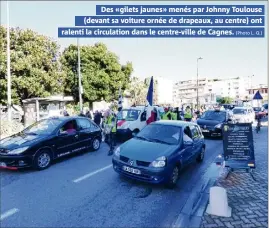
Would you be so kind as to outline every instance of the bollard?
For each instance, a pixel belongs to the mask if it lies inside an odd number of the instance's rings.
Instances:
[[[209,214],[218,216],[223,217],[231,217],[231,209],[228,205],[227,190],[221,187],[211,187],[210,189],[209,204],[206,211]]]

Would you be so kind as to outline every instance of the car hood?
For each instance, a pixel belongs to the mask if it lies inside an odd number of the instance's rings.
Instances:
[[[215,120],[213,120],[199,119],[198,118],[197,123],[198,125],[205,126],[203,125],[210,126],[215,126],[223,122]]]
[[[136,160],[148,162],[151,162],[162,156],[168,156],[174,151],[178,148],[178,145],[171,145],[153,142],[146,141],[133,138],[122,145],[120,146],[121,148],[120,155],[123,156],[127,157],[131,159]]]
[[[22,147],[26,146],[30,146],[40,141],[45,138],[47,137],[45,136],[35,135],[17,134],[1,140],[0,143],[0,148],[11,150]]]
[[[234,114],[234,116],[233,114],[234,118],[245,118],[247,116],[244,114]]]

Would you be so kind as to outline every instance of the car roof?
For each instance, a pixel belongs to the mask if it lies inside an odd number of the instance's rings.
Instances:
[[[55,117],[50,117],[47,119],[55,119],[65,122],[66,121],[78,119],[86,119],[84,118],[88,119],[88,118],[81,116],[58,116],[60,117],[57,116]]]
[[[152,123],[158,125],[173,126],[181,127],[190,126],[197,126],[197,124],[192,122],[181,121],[177,120],[162,120],[158,121]]]
[[[222,110],[211,109],[209,110],[204,111],[206,112],[227,112],[227,110]]]

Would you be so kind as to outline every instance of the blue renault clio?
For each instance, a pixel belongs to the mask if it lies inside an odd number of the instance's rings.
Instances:
[[[181,121],[163,120],[161,121],[153,122],[144,128],[133,138],[123,144],[115,150],[112,160],[114,170],[120,174],[130,178],[154,184],[159,184],[163,183],[172,188],[176,186],[180,171],[185,166],[194,161],[202,162],[205,154],[205,142],[204,137],[199,126],[195,123]]]

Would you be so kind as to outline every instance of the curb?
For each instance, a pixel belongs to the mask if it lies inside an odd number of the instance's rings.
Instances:
[[[208,170],[204,174],[198,183],[194,188],[188,198],[179,215],[176,220],[172,225],[173,228],[186,228],[184,227],[200,228],[202,222],[202,218],[204,214],[208,204],[209,200],[209,192],[210,188],[216,185],[217,181],[222,174],[223,172],[220,173],[218,169],[218,175],[217,175],[213,177],[205,178],[207,175],[211,170],[217,164],[213,163],[212,163]]]

